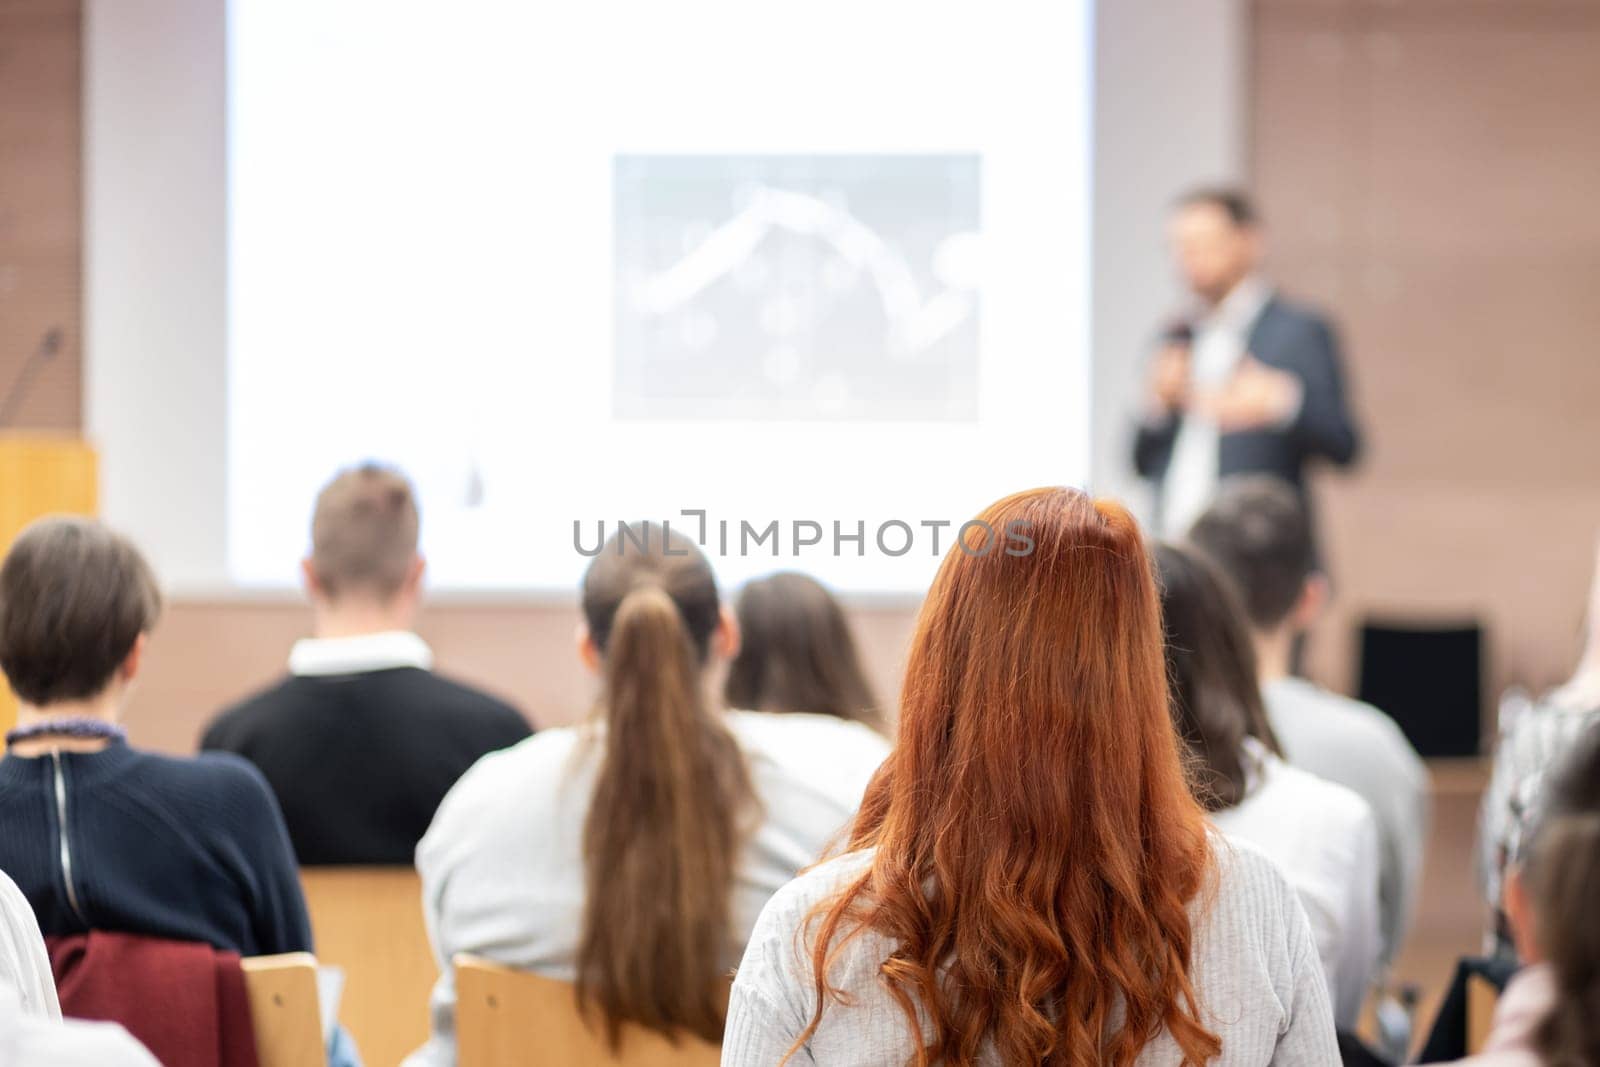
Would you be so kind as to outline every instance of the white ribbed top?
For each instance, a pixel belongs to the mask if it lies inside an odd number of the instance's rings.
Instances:
[[[1335,1067],[1340,1063],[1327,989],[1309,924],[1293,890],[1268,860],[1248,845],[1223,843],[1214,836],[1216,892],[1201,892],[1194,907],[1196,928],[1191,975],[1206,1023],[1224,1041],[1217,1067]],[[796,936],[810,910],[861,871],[869,854],[857,853],[829,862],[796,879],[769,901],[751,937],[733,987],[722,1059],[724,1067],[775,1067],[810,1021],[815,1005],[811,967]],[[884,937],[868,933],[850,942],[829,978],[847,994],[848,1003],[828,1002],[817,1032],[789,1064],[824,1064],[830,1067],[884,1067],[908,1062],[913,1044],[903,1011],[877,980],[877,970],[892,948]],[[1138,1061],[1142,1065],[1179,1065],[1183,1057],[1164,1030],[1151,1041]],[[1200,912],[1200,901],[1210,899],[1209,911]]]

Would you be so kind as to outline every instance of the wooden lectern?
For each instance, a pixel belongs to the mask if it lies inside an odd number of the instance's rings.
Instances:
[[[74,437],[19,432],[0,436],[0,554],[7,550],[17,534],[32,521],[44,515],[61,513],[96,514],[98,498],[98,472],[95,451],[85,442]],[[16,717],[16,702],[8,686],[0,690],[0,732],[11,729]]]

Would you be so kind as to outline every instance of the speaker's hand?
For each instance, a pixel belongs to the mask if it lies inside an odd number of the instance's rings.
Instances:
[[[1181,410],[1189,404],[1191,386],[1190,349],[1186,344],[1168,344],[1157,353],[1151,365],[1147,387],[1149,406],[1153,413],[1164,416]]]
[[[1303,399],[1303,385],[1298,377],[1289,372],[1268,366],[1247,353],[1224,388],[1196,395],[1193,402],[1196,408],[1213,419],[1222,432],[1240,432],[1285,425],[1294,419]]]

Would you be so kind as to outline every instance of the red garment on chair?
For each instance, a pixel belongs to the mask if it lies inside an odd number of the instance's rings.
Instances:
[[[95,931],[88,934],[46,938],[64,1017],[119,1022],[166,1067],[259,1067],[244,976],[238,953],[219,951],[206,944],[171,941],[128,934]]]

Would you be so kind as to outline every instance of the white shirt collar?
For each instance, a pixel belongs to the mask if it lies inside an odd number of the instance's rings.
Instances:
[[[1239,282],[1216,307],[1212,308],[1206,318],[1208,324],[1241,333],[1248,332],[1271,297],[1271,290],[1258,275],[1249,275]]]
[[[431,649],[419,636],[407,631],[388,631],[378,633],[336,638],[308,638],[297,641],[291,651],[288,664],[290,673],[297,676],[331,676],[407,667],[430,670],[433,660]]]

